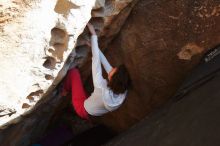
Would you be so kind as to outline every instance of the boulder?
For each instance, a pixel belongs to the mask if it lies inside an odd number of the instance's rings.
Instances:
[[[148,145],[153,146],[184,146],[188,145],[195,146],[217,146],[220,144],[219,137],[220,131],[219,124],[220,120],[219,115],[220,105],[220,93],[219,89],[220,83],[220,73],[219,68],[220,56],[218,51],[215,51],[218,49],[213,49],[212,52],[207,53],[207,55],[185,80],[181,87],[186,87],[178,89],[177,95],[167,102],[165,104],[161,109],[153,113],[125,132],[116,137],[106,144],[106,146],[125,146],[133,146],[133,142],[134,143],[139,146],[144,146]]]
[[[86,45],[85,41],[89,39],[89,34],[87,29],[84,30],[89,19],[94,26],[98,33],[100,47],[107,57],[110,62],[113,66],[123,63],[127,66],[133,82],[133,88],[129,91],[127,99],[119,109],[94,120],[105,125],[116,131],[122,131],[129,128],[165,103],[174,93],[184,78],[199,61],[201,57],[207,50],[220,42],[219,34],[220,30],[219,7],[220,3],[217,1],[204,1],[206,0],[194,1],[190,0],[180,1],[127,0],[123,1],[113,0],[99,0],[87,1],[83,0],[79,1],[73,0],[69,1],[65,0],[27,0],[23,1],[15,0],[4,0],[0,2],[0,30],[1,34],[0,43],[0,67],[1,65],[0,80],[0,143],[3,145],[20,145],[24,146],[36,141],[45,130],[53,118],[68,102],[58,95],[55,88],[64,77],[69,67],[79,65],[82,74],[82,78],[87,87],[91,88],[91,56],[90,50]]]
[[[143,118],[153,111],[158,109],[162,105],[173,95],[183,80],[190,71],[199,61],[201,57],[206,51],[220,43],[219,31],[220,33],[220,6],[220,1],[214,1],[199,0],[194,1],[190,0],[178,1],[173,0],[169,1],[158,0],[156,1],[152,0],[148,1],[144,0],[140,0],[134,7],[119,34],[110,44],[107,48],[105,53],[112,65],[116,65],[123,63],[127,66],[133,82],[133,89],[129,91],[128,97],[122,106],[117,110],[97,119],[100,122],[118,131],[123,131]]]

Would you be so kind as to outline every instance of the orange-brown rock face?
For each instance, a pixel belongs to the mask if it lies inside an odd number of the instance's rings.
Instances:
[[[126,129],[152,111],[159,107],[172,96],[184,78],[193,66],[197,64],[203,53],[212,47],[220,43],[220,39],[219,35],[220,31],[220,1],[214,1],[198,0],[194,1],[190,0],[180,1],[162,1],[164,0],[152,1],[140,0],[135,6],[133,10],[121,31],[119,36],[108,46],[107,57],[112,64],[116,65],[120,63],[125,63],[129,70],[133,81],[133,89],[130,91],[126,101],[123,106],[116,111],[101,118],[99,120],[109,126],[117,130]]]
[[[118,131],[126,129],[160,106],[171,97],[191,68],[196,65],[204,52],[220,42],[219,31],[220,33],[220,2],[217,0],[208,1],[204,0],[185,0],[176,1],[172,0],[168,1],[160,0],[141,0],[136,4],[137,0],[96,0],[96,4],[92,12],[92,17],[90,22],[93,23],[99,35],[100,45],[102,49],[106,48],[106,55],[110,62],[114,65],[121,63],[125,63],[129,70],[133,83],[133,89],[129,91],[129,94],[123,106],[116,111],[99,118],[98,120],[108,126]],[[85,46],[85,39],[89,36],[86,31],[78,39],[78,36],[84,29],[89,19],[94,0],[89,2],[85,0],[78,1],[74,0],[69,1],[65,0],[30,1],[32,3],[25,4],[29,1],[13,0],[3,0],[0,5],[0,9],[5,12],[0,13],[0,30],[1,34],[0,57],[1,74],[0,107],[0,125],[4,126],[0,133],[0,143],[3,145],[28,145],[39,137],[47,127],[54,113],[58,111],[63,100],[60,96],[56,96],[54,88],[63,77],[68,69],[71,61],[67,59],[72,50],[75,65],[81,62],[85,65],[81,66],[83,80],[85,80],[91,72],[91,61],[88,57],[89,48]],[[119,35],[114,40],[110,45],[108,45],[120,30],[124,23],[125,24]],[[13,121],[18,116],[20,121]],[[130,12],[134,5],[135,7],[131,14]],[[124,22],[129,14],[128,21]],[[10,5],[4,4],[10,1]],[[7,50],[13,50],[7,54]],[[6,81],[11,83],[6,85]],[[49,90],[51,94],[46,94]],[[14,105],[9,107],[9,103]],[[15,21],[18,25],[14,26]],[[87,61],[79,61],[84,59]],[[5,78],[6,74],[9,78]]]

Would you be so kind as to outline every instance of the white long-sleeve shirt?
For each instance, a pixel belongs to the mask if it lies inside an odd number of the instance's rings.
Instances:
[[[108,73],[112,70],[112,66],[109,63],[106,58],[100,50],[98,44],[98,39],[96,35],[92,35],[91,37],[92,57],[92,74],[94,87],[94,91],[89,98],[85,100],[84,105],[84,106],[86,110],[90,115],[99,116],[100,116],[110,111],[113,111],[117,109],[123,102],[126,96],[127,92],[123,94],[114,94],[111,90],[111,89],[107,87],[107,81],[103,78],[102,73],[101,62],[104,67],[105,71]]]

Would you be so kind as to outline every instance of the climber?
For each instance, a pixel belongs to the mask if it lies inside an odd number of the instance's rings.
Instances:
[[[70,91],[72,95],[72,103],[76,113],[83,119],[89,119],[90,116],[100,116],[104,114],[115,110],[120,107],[123,102],[126,98],[127,92],[131,84],[130,77],[125,65],[121,65],[117,67],[112,67],[107,60],[103,54],[99,49],[98,43],[98,39],[93,25],[89,23],[87,26],[91,34],[91,38],[92,60],[92,76],[93,80],[94,90],[90,97],[87,98],[80,76],[79,70],[77,68],[73,68],[68,71],[66,79],[64,80],[64,84],[63,88],[62,95],[63,96],[67,95]],[[108,81],[103,78],[101,64],[103,65],[105,70],[108,74]]]

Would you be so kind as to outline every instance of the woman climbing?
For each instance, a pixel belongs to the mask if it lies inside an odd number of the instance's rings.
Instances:
[[[94,90],[90,97],[87,98],[87,96],[82,83],[80,76],[79,69],[75,68],[70,69],[67,74],[67,78],[64,81],[64,87],[62,92],[62,96],[64,96],[71,91],[72,97],[72,103],[74,108],[76,112],[81,118],[85,119],[89,119],[89,115],[92,116],[100,116],[111,111],[113,111],[120,107],[126,97],[128,88],[129,88],[131,83],[130,79],[129,74],[124,64],[117,67],[112,67],[107,60],[103,54],[100,50],[98,44],[98,39],[94,28],[92,24],[86,24],[91,34],[91,38],[92,60],[92,76],[93,80]],[[101,63],[108,75],[108,80],[104,79],[102,75],[102,72]]]

